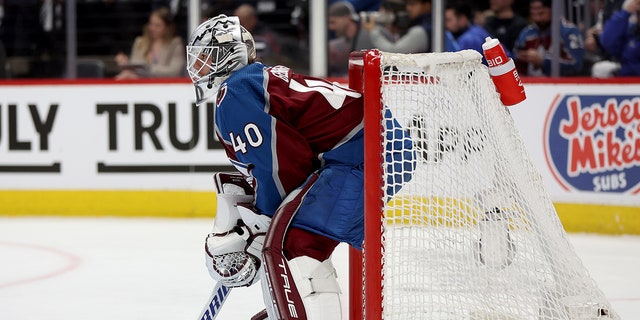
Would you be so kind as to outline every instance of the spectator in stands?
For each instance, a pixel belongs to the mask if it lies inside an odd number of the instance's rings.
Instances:
[[[394,42],[385,36],[383,27],[376,23],[375,18],[368,19],[361,21],[362,28],[369,33],[370,39],[375,47],[383,51],[401,53],[410,53],[431,52],[431,11],[432,7],[431,0],[408,0],[406,3],[406,10],[411,21],[410,26],[406,33]]]
[[[596,23],[585,32],[585,55],[583,71],[584,75],[591,76],[597,78],[609,78],[614,76],[620,68],[620,63],[616,61],[612,56],[607,53],[600,42],[599,38],[603,28],[604,10],[602,7],[597,8]]]
[[[405,8],[405,0],[384,0],[381,5],[379,12],[386,14],[390,14],[393,18],[393,22],[386,26],[390,33],[390,38],[394,39],[394,41],[400,38],[407,30],[409,26],[410,22],[410,18],[409,18]]]
[[[602,26],[598,24],[597,24],[585,31],[585,50],[588,52],[597,52],[601,46],[599,38],[599,36],[602,30]]]
[[[407,0],[406,5],[406,9],[410,23],[407,32],[394,42],[386,38],[383,32],[383,28],[376,23],[375,19],[362,19],[361,24],[363,29],[369,32],[371,41],[376,48],[386,52],[401,53],[418,53],[431,52],[432,23],[431,20],[432,4],[431,0]],[[457,47],[454,42],[450,33],[447,33],[445,44],[445,51],[454,51]]]
[[[339,1],[331,4],[328,9],[328,29],[333,32],[335,37],[329,40],[329,76],[340,77],[346,76],[348,72],[348,61],[350,53],[354,51],[373,48],[368,32],[360,28],[359,20],[359,16],[355,11],[351,3],[347,1]]]
[[[176,77],[184,75],[185,61],[184,63],[185,51],[184,43],[181,37],[175,35],[175,25],[172,14],[168,8],[164,7],[152,11],[148,22],[144,28],[143,35],[136,38],[132,47],[130,58],[120,52],[116,57],[116,62],[122,70],[115,78],[118,79],[135,79],[149,77]]]
[[[584,74],[598,78],[608,78],[613,76],[620,69],[620,64],[612,59],[602,46],[599,39],[599,36],[602,30],[602,25],[600,21],[585,32],[585,43]]]
[[[283,44],[286,43],[286,37],[275,32],[262,23],[260,21],[257,13],[255,7],[250,4],[242,4],[233,11],[232,15],[236,16],[240,19],[240,24],[253,35],[256,46],[257,54],[260,60],[265,64],[270,66],[282,64],[290,66],[291,58],[283,52]]]
[[[471,49],[483,53],[482,45],[487,37],[490,37],[489,33],[481,27],[473,23],[474,15],[474,10],[468,2],[458,1],[448,2],[445,8],[445,28],[452,34],[460,49]]]
[[[488,15],[485,19],[484,28],[491,36],[498,39],[507,50],[510,55],[514,48],[515,43],[521,30],[525,28],[528,24],[528,21],[513,10],[513,0],[490,0],[489,4],[492,15]]]
[[[623,5],[626,0],[605,0],[604,2],[604,6],[603,10],[602,17],[603,24],[606,23],[613,14],[621,10]]]
[[[488,10],[476,10],[473,19],[473,23],[484,28],[486,21],[487,18],[493,16],[493,12],[491,10],[487,9]]]
[[[604,25],[599,37],[600,41],[607,52],[620,61],[620,69],[617,74],[620,76],[640,76],[640,24],[637,19],[640,15],[640,0],[627,0],[623,5],[621,10],[614,13]]]
[[[520,75],[529,76],[549,76],[551,72],[551,63],[552,55],[550,50],[551,44],[551,23],[552,19],[551,0],[530,0],[530,18],[532,23],[523,29],[520,33],[515,45],[515,61],[517,69]],[[585,52],[583,36],[580,31],[574,24],[562,19],[560,26],[560,33],[561,37],[560,44],[560,75],[564,76],[579,75],[582,70],[583,60]]]

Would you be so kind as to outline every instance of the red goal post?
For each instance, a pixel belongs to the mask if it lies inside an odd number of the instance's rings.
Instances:
[[[394,54],[371,50],[351,53],[349,66],[349,86],[364,94],[365,157],[364,216],[365,229],[363,252],[350,248],[350,320],[433,319],[505,320],[619,319],[569,243],[552,203],[530,158],[508,111],[502,104],[479,53],[469,50],[452,53]],[[386,195],[390,183],[385,145],[394,142],[386,140],[383,112],[388,109],[412,139],[416,164],[411,181],[402,181],[402,189],[392,196]]]
[[[364,98],[365,111],[364,116],[365,133],[365,163],[379,163],[380,165],[365,166],[365,177],[379,177],[379,181],[364,184],[364,198],[365,212],[374,212],[373,216],[365,214],[365,230],[380,230],[382,225],[381,209],[382,205],[383,193],[381,186],[383,177],[382,166],[382,145],[380,141],[380,135],[382,131],[382,114],[380,110],[382,96],[380,90],[368,90]],[[350,307],[349,312],[351,320],[364,319],[365,314],[371,320],[380,319],[382,312],[382,255],[381,250],[371,250],[366,257],[367,261],[364,261],[362,252],[350,247],[349,251],[350,271],[350,295],[349,299]],[[349,64],[349,87],[363,93],[365,88],[380,88],[381,74],[379,52],[375,50],[354,52],[351,54]],[[371,232],[365,232],[364,241],[369,248],[382,248],[382,241],[379,233]],[[366,306],[364,296],[365,292],[368,293]],[[363,283],[363,278],[367,278],[369,280]],[[363,264],[368,267],[363,269]],[[367,208],[374,208],[368,211]]]

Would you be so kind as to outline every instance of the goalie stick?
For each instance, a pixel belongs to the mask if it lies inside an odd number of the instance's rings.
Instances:
[[[219,314],[221,309],[223,305],[226,301],[232,289],[225,287],[219,280],[215,285],[209,298],[207,303],[201,312],[197,320],[215,320]]]
[[[218,316],[223,305],[226,301],[228,297],[231,292],[231,288],[228,288],[221,283],[222,282],[217,282],[212,291],[211,295],[207,301],[208,302],[203,309],[197,319],[200,320],[215,320]],[[251,316],[251,320],[265,320],[268,318],[267,315],[266,310],[262,310],[252,317]]]

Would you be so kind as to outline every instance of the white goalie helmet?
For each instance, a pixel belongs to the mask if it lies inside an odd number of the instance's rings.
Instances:
[[[195,86],[196,94],[196,104],[200,104],[215,95],[219,87],[232,73],[253,62],[256,58],[255,43],[251,33],[241,26],[238,17],[219,15],[204,22],[193,31],[186,48],[187,58],[187,70],[190,77]]]

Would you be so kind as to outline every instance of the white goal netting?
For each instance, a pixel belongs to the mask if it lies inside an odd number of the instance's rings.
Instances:
[[[486,319],[618,319],[607,300],[591,278],[570,244],[537,171],[531,160],[507,109],[502,105],[479,54],[473,50],[463,52],[409,55],[381,53],[382,84],[381,89],[383,102],[411,137],[417,161],[410,181],[403,183],[401,191],[385,202],[382,240],[383,252],[383,319],[475,320]],[[383,145],[389,142],[383,132],[381,137]]]

